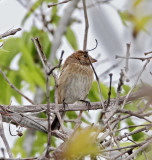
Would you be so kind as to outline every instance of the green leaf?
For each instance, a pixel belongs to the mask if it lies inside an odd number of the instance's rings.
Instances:
[[[77,117],[77,115],[75,111],[69,111],[71,112],[67,112],[66,115],[69,119],[76,119]]]
[[[125,94],[127,94],[131,88],[131,87],[127,85],[123,85],[123,89],[125,92]]]
[[[78,48],[77,40],[75,35],[71,28],[69,26],[67,29],[66,35],[65,35],[68,41],[74,50],[77,50]]]
[[[132,136],[133,140],[135,141],[139,141],[140,139],[140,142],[143,137],[145,139],[147,137],[145,133],[144,132],[140,132],[138,133],[137,133],[133,135]],[[126,121],[128,126],[132,125],[136,125],[135,124],[129,117]],[[129,128],[130,133],[131,132],[134,131],[135,128]]]
[[[122,23],[126,26],[127,26],[126,22],[128,18],[128,13],[125,11],[123,12],[119,10],[117,11],[121,19]]]
[[[133,7],[137,7],[143,0],[135,0],[133,4]]]
[[[85,123],[89,125],[91,125],[91,123],[87,120],[85,119],[87,118],[82,117],[81,120]]]
[[[139,22],[135,24],[135,28],[136,32],[139,32],[141,30],[146,31],[145,26],[146,28],[146,26],[152,19],[152,15],[148,15],[148,16],[143,17],[138,21]]]
[[[134,145],[134,143],[132,142],[125,142],[123,143],[119,143],[120,145],[120,147],[124,147],[132,145]],[[115,147],[117,147],[116,145]]]
[[[7,39],[0,39],[0,42],[3,42]]]
[[[19,90],[21,90],[22,87],[21,82],[22,80],[20,76],[18,71],[10,71],[8,74],[8,78],[13,85]],[[21,95],[15,91],[15,90],[11,88],[11,92],[10,92],[13,97],[14,95],[14,97],[21,105],[22,100],[21,102]]]
[[[100,100],[100,98],[98,88],[97,83],[98,82],[94,81],[90,90],[88,97],[91,102],[95,102]]]
[[[42,132],[37,131],[36,134],[36,138],[33,145],[33,149],[31,155],[33,157],[35,157],[38,152],[40,156],[44,151],[45,149],[45,145],[47,142],[47,134]]]
[[[2,48],[0,48],[0,54],[3,53],[8,52],[6,53],[11,52]]]
[[[66,117],[67,115],[68,119],[77,119],[77,115],[75,111],[70,111],[72,112],[66,112]],[[74,123],[71,123],[71,128],[73,129],[75,125]],[[67,125],[67,123],[63,123],[65,124],[66,127]],[[70,123],[69,121],[68,123]]]
[[[151,153],[152,149],[152,144],[149,144],[145,149],[138,153],[138,154],[135,160],[142,160],[146,159],[145,156],[146,154],[147,159],[150,160],[151,160],[152,153],[151,155],[152,151]]]
[[[7,82],[6,81],[1,74],[0,72],[0,103],[3,104],[7,105],[10,104],[10,99],[12,95],[11,94],[11,88]]]
[[[44,76],[40,70],[35,67],[36,68],[31,68],[29,73],[29,67],[24,65],[21,65],[20,68],[20,74],[22,78],[23,79],[29,83],[30,87],[30,88],[34,93],[35,89],[36,84],[37,85],[40,86],[45,92],[46,87],[45,86],[46,82],[45,81]]]
[[[0,50],[0,65],[4,66],[9,67],[11,62],[15,56],[19,53],[18,42],[18,38],[10,38],[5,41],[7,42],[5,42],[2,50]]]

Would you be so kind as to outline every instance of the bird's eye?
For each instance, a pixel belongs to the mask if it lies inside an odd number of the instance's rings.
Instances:
[[[84,56],[85,58],[88,57],[86,54]]]

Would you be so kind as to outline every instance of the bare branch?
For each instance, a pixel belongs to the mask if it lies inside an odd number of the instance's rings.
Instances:
[[[16,34],[17,32],[21,30],[21,28],[16,28],[18,29],[13,29],[4,33],[0,35],[0,39],[4,38],[8,36]]]
[[[131,44],[128,43],[126,44],[127,48],[126,55],[126,59],[125,72],[127,73],[129,69],[128,70],[128,66],[129,60],[128,62],[130,55],[130,48]]]
[[[66,32],[68,24],[69,24],[71,17],[71,16],[79,1],[80,0],[73,0],[75,1],[71,1],[71,3],[65,8],[64,12],[64,16],[62,16],[60,20],[57,28],[54,34],[54,38],[53,38],[51,50],[51,54],[48,61],[52,64],[54,64],[54,60],[56,55],[56,52],[60,45],[63,34]]]
[[[139,153],[139,152],[143,150],[149,145],[152,143],[152,138],[148,138],[150,139],[138,149],[134,151],[134,153],[127,157],[125,160],[129,160]]]
[[[110,85],[109,89],[108,96],[107,109],[110,103],[111,90],[112,84],[112,78],[113,74],[111,73],[109,74],[110,78]]]
[[[123,105],[122,103],[121,109],[123,109],[125,105],[128,98],[133,90],[136,86],[138,81],[141,76],[141,75],[145,69],[147,65],[150,61],[151,60],[147,60],[147,61],[140,72],[134,84],[131,88],[124,100]]]
[[[38,104],[36,105],[25,105],[21,106],[13,105],[8,106],[6,105],[0,105],[1,106],[5,107],[7,111],[11,113],[12,112],[24,113],[45,112],[47,109],[47,105],[45,104]],[[133,101],[143,97],[151,97],[152,93],[152,88],[147,86],[147,87],[142,88],[137,91],[138,92],[131,93],[127,100],[127,104],[133,102]],[[88,109],[88,107],[84,104],[68,104],[64,111],[63,106],[63,104],[58,104],[59,110],[60,112],[67,111],[87,111]],[[102,109],[101,104],[100,102],[92,102],[90,107],[89,110],[93,110]],[[126,96],[121,96],[120,98],[119,96],[119,101],[117,102],[120,106],[122,104]],[[50,106],[50,110],[52,113],[56,113],[55,112],[53,109],[55,108],[55,104],[53,103],[51,103]],[[110,100],[110,104],[108,105],[114,105],[116,103],[117,99],[115,98]],[[107,103],[107,100],[104,101],[105,107]],[[0,111],[3,112],[1,109]]]
[[[150,52],[146,52],[143,54],[147,55],[152,53],[152,51],[148,51]]]
[[[83,50],[86,50],[87,46],[87,42],[88,34],[89,25],[87,13],[86,2],[86,0],[82,0],[83,4],[84,15],[85,19],[85,28],[84,37]]]
[[[10,148],[4,133],[3,124],[2,120],[2,116],[0,113],[0,135],[5,145],[7,151],[10,158],[13,158],[13,155]]]
[[[48,75],[52,74],[53,70],[57,69],[55,68],[60,68],[61,66],[62,61],[63,59],[62,60],[64,52],[63,49],[59,60],[59,61],[58,65],[55,66],[51,68],[49,72],[48,71]]]
[[[145,57],[127,57],[129,58],[125,57],[116,55],[115,57],[116,59],[120,58],[125,59],[132,59],[144,61],[147,60],[152,59],[152,56],[144,58]]]
[[[63,122],[59,113],[58,100],[58,80],[56,75],[54,73],[53,75],[55,82],[55,97],[54,95],[55,99],[55,105],[54,110],[57,112],[55,112],[59,121],[61,128],[64,134],[64,127]]]
[[[49,4],[48,7],[49,8],[59,5],[65,3],[72,1],[73,0],[67,0],[57,3]]]
[[[37,38],[32,38],[32,40],[36,48],[41,61],[43,65],[43,67],[46,73],[48,73],[49,69],[49,65],[48,64],[47,59],[44,53],[41,45],[38,38],[36,37]]]

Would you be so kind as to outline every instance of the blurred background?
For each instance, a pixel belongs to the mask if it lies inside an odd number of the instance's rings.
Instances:
[[[78,7],[74,9],[66,31],[61,38],[61,43],[54,52],[54,56],[50,55],[52,54],[53,42],[55,41],[54,36],[61,18],[63,17],[71,2],[63,4],[50,8],[47,7],[48,4],[56,3],[62,1],[54,0],[46,0],[42,1],[30,0],[0,0],[0,34],[1,34],[11,29],[20,27],[23,29],[15,35],[4,39],[0,43],[4,45],[0,49],[0,66],[10,80],[14,85],[37,103],[46,103],[45,92],[45,79],[43,69],[37,53],[31,39],[33,37],[39,37],[44,51],[48,59],[52,56],[52,61],[57,62],[62,50],[66,51],[63,58],[65,60],[68,56],[76,50],[83,48],[83,41],[85,24],[84,19],[83,6],[81,0],[78,4]],[[145,57],[144,53],[147,52],[152,51],[152,15],[151,0],[87,0],[89,26],[88,41],[87,48],[90,49],[95,46],[95,38],[98,42],[98,48],[90,53],[91,56],[98,59],[98,62],[94,65],[101,82],[102,82],[103,95],[105,99],[107,98],[109,79],[109,73],[113,73],[113,86],[115,90],[119,79],[120,69],[123,69],[125,65],[125,60],[121,59],[115,59],[115,55],[125,56],[126,52],[126,43],[131,43],[130,56],[135,57]],[[26,130],[23,138],[12,137],[8,131],[8,124],[4,123],[4,127],[9,143],[12,148],[14,154],[18,156],[32,156],[36,154],[40,155],[44,148],[38,148],[37,144],[42,143],[45,148],[47,136],[42,133],[29,130]],[[9,86],[0,74],[0,104],[25,104],[30,104],[25,100],[13,90]],[[129,68],[128,75],[130,82],[126,84],[130,86],[134,83],[136,76],[140,71],[145,62],[134,60],[129,60]],[[85,125],[98,122],[99,111],[91,111],[88,113],[84,113],[83,121]],[[152,80],[151,72],[152,72],[150,64],[146,69],[141,78],[142,82],[151,84]],[[99,97],[96,83],[94,83],[92,88],[88,97],[90,101],[99,101]],[[52,77],[50,84],[51,88],[50,98],[52,103],[54,101],[54,82]],[[12,132],[16,133],[16,126],[11,125]],[[0,138],[0,148],[4,147],[2,140]],[[77,117],[77,113],[72,113],[72,117]],[[27,147],[26,143],[30,143],[32,147]],[[38,141],[43,134],[42,142]],[[113,91],[113,98],[117,93]],[[69,112],[66,117],[71,117]],[[45,117],[45,115],[40,115],[41,117]],[[73,127],[71,123],[69,126]]]

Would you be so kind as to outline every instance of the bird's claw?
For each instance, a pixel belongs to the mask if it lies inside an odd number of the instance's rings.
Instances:
[[[91,107],[91,105],[89,101],[85,100],[79,100],[82,102],[86,103],[87,108],[88,106],[88,112]]]
[[[67,106],[69,105],[65,102],[65,98],[63,101],[63,108],[65,112],[65,105],[67,105]]]

